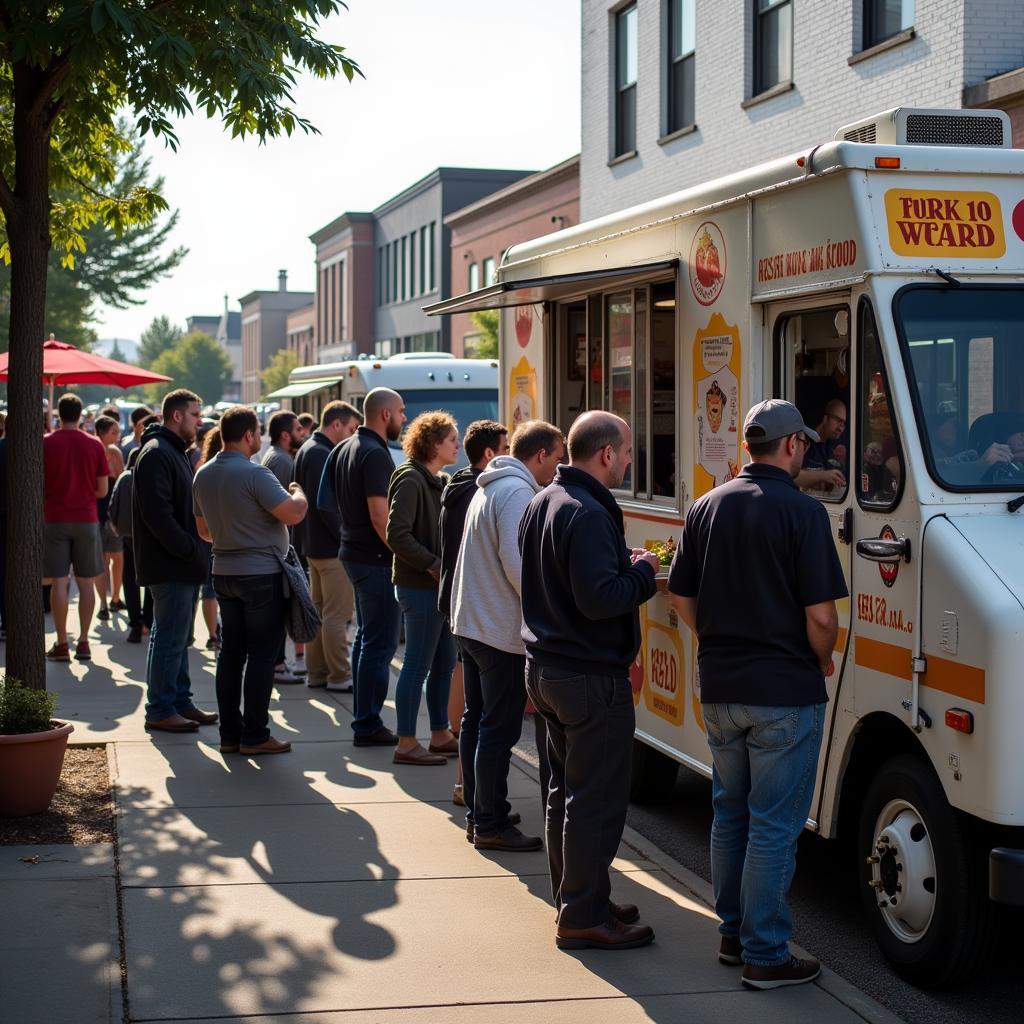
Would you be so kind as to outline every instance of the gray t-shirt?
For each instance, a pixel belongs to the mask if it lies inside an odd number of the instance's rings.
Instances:
[[[282,567],[273,552],[274,547],[284,556],[289,544],[287,527],[272,515],[272,511],[290,496],[268,468],[256,465],[236,451],[222,451],[197,471],[193,485],[194,512],[205,519],[213,539],[213,573],[223,575],[259,575],[280,572]]]
[[[294,457],[279,447],[272,446],[262,455],[261,465],[270,469],[281,484],[286,489],[293,479]]]

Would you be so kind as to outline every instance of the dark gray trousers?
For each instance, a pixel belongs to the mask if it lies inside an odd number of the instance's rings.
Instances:
[[[609,870],[620,843],[627,812],[635,715],[629,679],[624,672],[621,676],[576,674],[561,669],[539,668],[529,661],[527,676],[528,695],[546,724],[550,776],[546,813],[546,841],[553,896],[560,926],[585,929],[604,923],[609,917],[610,882]]]

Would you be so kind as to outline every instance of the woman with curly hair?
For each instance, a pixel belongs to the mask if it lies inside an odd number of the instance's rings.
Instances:
[[[397,599],[404,615],[406,638],[405,656],[396,688],[397,730],[399,737],[393,760],[395,764],[440,765],[458,754],[458,744],[449,726],[447,704],[456,655],[455,643],[445,619],[438,610],[438,590],[441,567],[439,525],[442,492],[449,479],[441,468],[455,462],[459,448],[458,429],[454,418],[444,411],[423,412],[409,425],[402,443],[408,461],[396,469],[389,484],[388,501],[387,543],[394,553],[393,579]],[[432,740],[427,751],[416,739],[416,723],[425,681]]]

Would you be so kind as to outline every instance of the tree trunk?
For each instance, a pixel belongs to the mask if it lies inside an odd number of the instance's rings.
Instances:
[[[7,437],[8,455],[8,492],[6,614],[7,619],[6,674],[36,689],[45,689],[44,624],[41,586],[42,575],[44,474],[43,470],[42,367],[48,254],[51,246],[49,227],[49,126],[44,112],[32,111],[40,83],[40,73],[14,66],[14,127],[15,161],[14,209],[6,218],[11,257],[11,279]]]

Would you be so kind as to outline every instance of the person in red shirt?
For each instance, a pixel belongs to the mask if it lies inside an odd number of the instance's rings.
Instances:
[[[74,394],[65,394],[58,402],[60,428],[44,437],[44,584],[51,584],[51,607],[57,638],[45,656],[51,660],[68,662],[70,658],[66,625],[69,600],[69,573],[72,566],[78,583],[80,631],[75,656],[80,661],[91,659],[88,635],[95,607],[95,578],[104,572],[96,501],[107,494],[109,467],[106,453],[100,441],[78,428],[82,412],[82,401]]]

